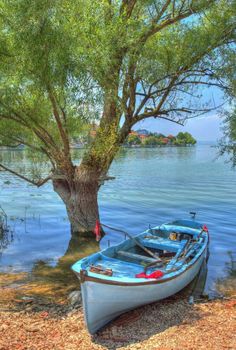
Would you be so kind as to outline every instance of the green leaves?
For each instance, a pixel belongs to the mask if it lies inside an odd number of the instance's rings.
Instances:
[[[111,137],[116,148],[118,142],[122,143],[132,125],[138,121],[153,116],[179,122],[183,113],[193,113],[184,104],[188,93],[188,104],[193,101],[193,90],[202,80],[205,84],[222,76],[232,76],[232,66],[223,68],[223,58],[233,56],[235,49],[231,42],[235,40],[235,1],[208,1],[204,0],[188,1],[149,0],[137,1],[78,0],[73,2],[68,0],[0,0],[0,127],[5,136],[1,143],[6,142],[7,135],[12,136],[12,130],[19,130],[21,139],[27,144],[33,144],[47,151],[52,158],[68,157],[68,145],[73,138],[79,135],[90,122],[102,120],[103,125],[115,125],[114,129],[117,134]],[[121,118],[125,118],[125,132],[117,127]],[[111,140],[108,135],[105,141],[111,149]],[[93,144],[101,145],[101,140]],[[94,146],[92,152],[97,152]]]
[[[186,132],[179,132],[174,142],[174,145],[181,146],[188,145],[192,145],[196,144],[196,141],[190,133]]]

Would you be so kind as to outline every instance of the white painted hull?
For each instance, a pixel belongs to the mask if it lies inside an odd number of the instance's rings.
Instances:
[[[205,258],[206,249],[194,264],[182,273],[171,279],[161,283],[148,283],[145,285],[121,285],[100,283],[99,280],[95,281],[86,280],[82,281],[81,288],[83,300],[83,304],[85,319],[89,332],[93,334],[102,327],[119,315],[127,311],[143,305],[151,303],[168,297],[177,293],[185,287],[196,277]]]

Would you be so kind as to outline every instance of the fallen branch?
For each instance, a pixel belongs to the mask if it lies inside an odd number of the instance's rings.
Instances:
[[[113,180],[116,178],[113,176],[105,176],[103,177],[102,177],[98,180],[102,181],[106,181]]]
[[[116,178],[112,176],[102,176],[104,177],[100,177],[99,180],[99,184],[100,186],[104,184],[105,181],[113,180]]]

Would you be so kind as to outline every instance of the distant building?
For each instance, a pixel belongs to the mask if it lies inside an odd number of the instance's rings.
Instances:
[[[165,144],[168,144],[170,140],[168,139],[170,138],[165,137],[161,139],[163,140],[161,141]]]
[[[138,136],[138,133],[136,131],[132,130],[131,131],[129,134],[130,135]]]
[[[140,137],[142,144],[144,141],[149,135],[143,134],[139,134],[139,139]]]

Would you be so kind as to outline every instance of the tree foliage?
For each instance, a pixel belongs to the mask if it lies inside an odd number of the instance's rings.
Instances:
[[[228,86],[230,87],[226,92],[226,96],[228,103],[227,109],[224,110],[222,114],[223,120],[223,131],[224,135],[219,143],[219,151],[220,155],[227,154],[229,157],[230,161],[235,168],[236,164],[236,62],[235,57],[231,50],[226,49],[223,54],[225,60],[225,64],[220,68],[218,73],[220,78],[225,81],[227,81]]]
[[[229,157],[229,159],[233,166],[234,168],[236,165],[236,106],[234,106],[232,110],[224,113],[224,137],[220,140],[219,147],[219,153],[220,155],[227,154]]]
[[[215,104],[206,106],[199,98],[206,88],[212,86],[227,91],[231,88],[224,77],[230,74],[229,69],[223,68],[226,57],[235,57],[235,21],[236,5],[235,0],[80,0],[73,1],[65,0],[0,0],[0,145],[11,145],[24,144],[35,152],[43,153],[51,163],[52,171],[49,178],[64,181],[63,186],[70,194],[77,188],[73,182],[93,176],[99,185],[100,178],[105,176],[120,145],[124,143],[131,129],[136,123],[151,117],[163,119],[183,125],[186,120],[216,108]],[[79,166],[73,163],[71,157],[70,142],[83,131],[83,125],[95,120],[99,127],[95,137]],[[70,197],[60,194],[65,202]]]
[[[164,145],[163,139],[158,137],[154,135],[152,135],[148,137],[144,140],[144,145],[147,146],[159,146]]]
[[[141,140],[140,139],[137,135],[132,135],[132,134],[128,136],[126,143],[130,146],[135,145],[139,145],[141,144]]]
[[[132,125],[147,117],[165,118],[181,123],[191,114],[195,113],[193,98],[189,102],[185,96],[197,85],[207,83],[225,86],[218,81],[213,66],[220,66],[221,60],[218,54],[221,47],[232,41],[235,27],[233,20],[235,1],[101,1],[57,1],[1,0],[1,78],[0,82],[1,114],[1,135],[7,135],[6,130],[11,129],[10,139],[39,145],[40,150],[53,152],[55,148],[68,147],[63,132],[70,140],[74,133],[79,133],[82,122],[88,118],[99,119],[104,103],[105,94],[111,89],[118,106],[118,118],[124,114]],[[56,114],[60,114],[63,131],[59,125]],[[233,49],[228,48],[228,54],[232,54]],[[184,106],[183,101],[189,105]]]
[[[174,142],[174,145],[179,146],[193,145],[196,144],[196,141],[190,133],[186,132],[179,132]]]

